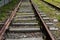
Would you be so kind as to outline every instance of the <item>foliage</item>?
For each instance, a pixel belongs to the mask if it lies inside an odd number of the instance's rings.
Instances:
[[[46,1],[60,8],[60,0],[44,0]]]
[[[3,20],[7,18],[5,17],[9,17],[7,15],[9,14],[6,12],[12,11],[17,3],[20,1],[16,0],[12,0],[11,2],[7,4],[2,7],[0,7],[0,21],[4,21]]]

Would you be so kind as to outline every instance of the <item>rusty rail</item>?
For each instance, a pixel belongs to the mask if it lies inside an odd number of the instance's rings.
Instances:
[[[3,40],[3,36],[5,32],[8,28],[8,27],[15,15],[18,9],[21,4],[21,1],[23,0],[21,0],[17,6],[14,10],[14,12],[13,10],[10,16],[4,24],[0,32],[0,40]]]
[[[31,3],[39,17],[45,29],[44,32],[46,29],[47,35],[47,40],[55,40],[55,39],[49,30],[48,27],[44,21],[39,13],[34,5],[34,2],[33,4],[32,0],[31,1]],[[49,36],[48,37],[48,35],[49,35]]]

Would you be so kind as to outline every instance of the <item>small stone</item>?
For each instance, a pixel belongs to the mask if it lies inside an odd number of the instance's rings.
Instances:
[[[55,27],[50,27],[49,29],[53,31],[57,31],[59,29]]]
[[[25,34],[24,37],[27,37]]]
[[[19,36],[22,38],[24,37],[25,38],[28,36],[24,35]]]
[[[58,22],[58,19],[53,19],[54,22]]]

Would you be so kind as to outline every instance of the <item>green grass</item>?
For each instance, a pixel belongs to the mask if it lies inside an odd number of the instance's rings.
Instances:
[[[9,11],[13,9],[16,3],[17,5],[18,1],[19,0],[12,0],[11,2],[7,4],[0,8],[1,10],[1,11],[5,12]]]
[[[57,2],[55,3],[60,2],[60,0],[46,0],[44,1],[53,2]]]
[[[44,0],[46,1],[60,8],[60,0]]]
[[[9,14],[6,12],[12,11],[17,3],[20,1],[16,0],[12,0],[11,2],[1,7],[0,8],[0,21],[2,21],[8,17],[7,15]]]

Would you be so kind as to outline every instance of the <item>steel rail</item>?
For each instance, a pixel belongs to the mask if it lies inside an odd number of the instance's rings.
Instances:
[[[49,39],[47,38],[49,40],[55,40],[55,39],[48,28],[48,27],[44,21],[39,13],[34,5],[34,2],[33,4],[32,0],[31,1],[32,4],[34,8],[40,19],[43,24],[44,27],[47,33],[47,36],[48,34],[50,38]]]
[[[0,31],[0,40],[3,40],[3,36],[6,30],[8,29],[9,25],[13,19],[18,9],[21,4],[21,1],[23,0],[21,0],[17,6],[14,10],[14,12],[13,10],[10,16],[4,24],[1,30]]]
[[[46,1],[43,0],[41,1],[52,7],[58,10],[60,10],[60,7],[57,7],[57,6],[50,3]]]

